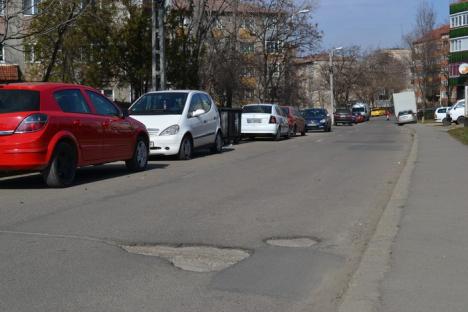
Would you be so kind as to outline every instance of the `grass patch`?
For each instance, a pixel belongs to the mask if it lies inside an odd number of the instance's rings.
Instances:
[[[450,135],[463,143],[468,145],[468,127],[460,127],[458,128],[452,129],[448,131]]]

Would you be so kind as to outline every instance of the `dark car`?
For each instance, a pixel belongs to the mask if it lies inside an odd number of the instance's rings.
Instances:
[[[310,109],[305,109],[302,114],[306,122],[306,131],[313,130],[322,130],[326,132],[331,131],[331,118],[326,109],[318,108],[314,108]]]
[[[338,108],[335,113],[334,116],[334,123],[335,125],[342,124],[353,125],[354,121],[354,119],[352,114],[350,110],[345,108]]]

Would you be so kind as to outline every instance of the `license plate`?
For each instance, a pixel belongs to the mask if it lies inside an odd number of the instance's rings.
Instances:
[[[250,123],[261,123],[261,119],[257,119],[251,118],[252,119],[247,119],[247,122]]]

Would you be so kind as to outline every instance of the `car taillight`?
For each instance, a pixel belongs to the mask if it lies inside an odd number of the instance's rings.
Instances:
[[[15,131],[15,133],[27,133],[39,131],[45,127],[48,121],[48,116],[44,114],[33,114],[24,119],[20,124]]]
[[[277,122],[276,117],[274,116],[270,116],[270,118],[269,123],[272,124],[276,124]]]

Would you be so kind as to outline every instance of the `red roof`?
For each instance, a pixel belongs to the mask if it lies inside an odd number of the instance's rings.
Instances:
[[[448,35],[449,33],[450,27],[447,23],[446,25],[443,25],[435,29],[421,38],[415,41],[414,43],[419,43],[427,41],[436,40],[441,39],[444,35]]]

